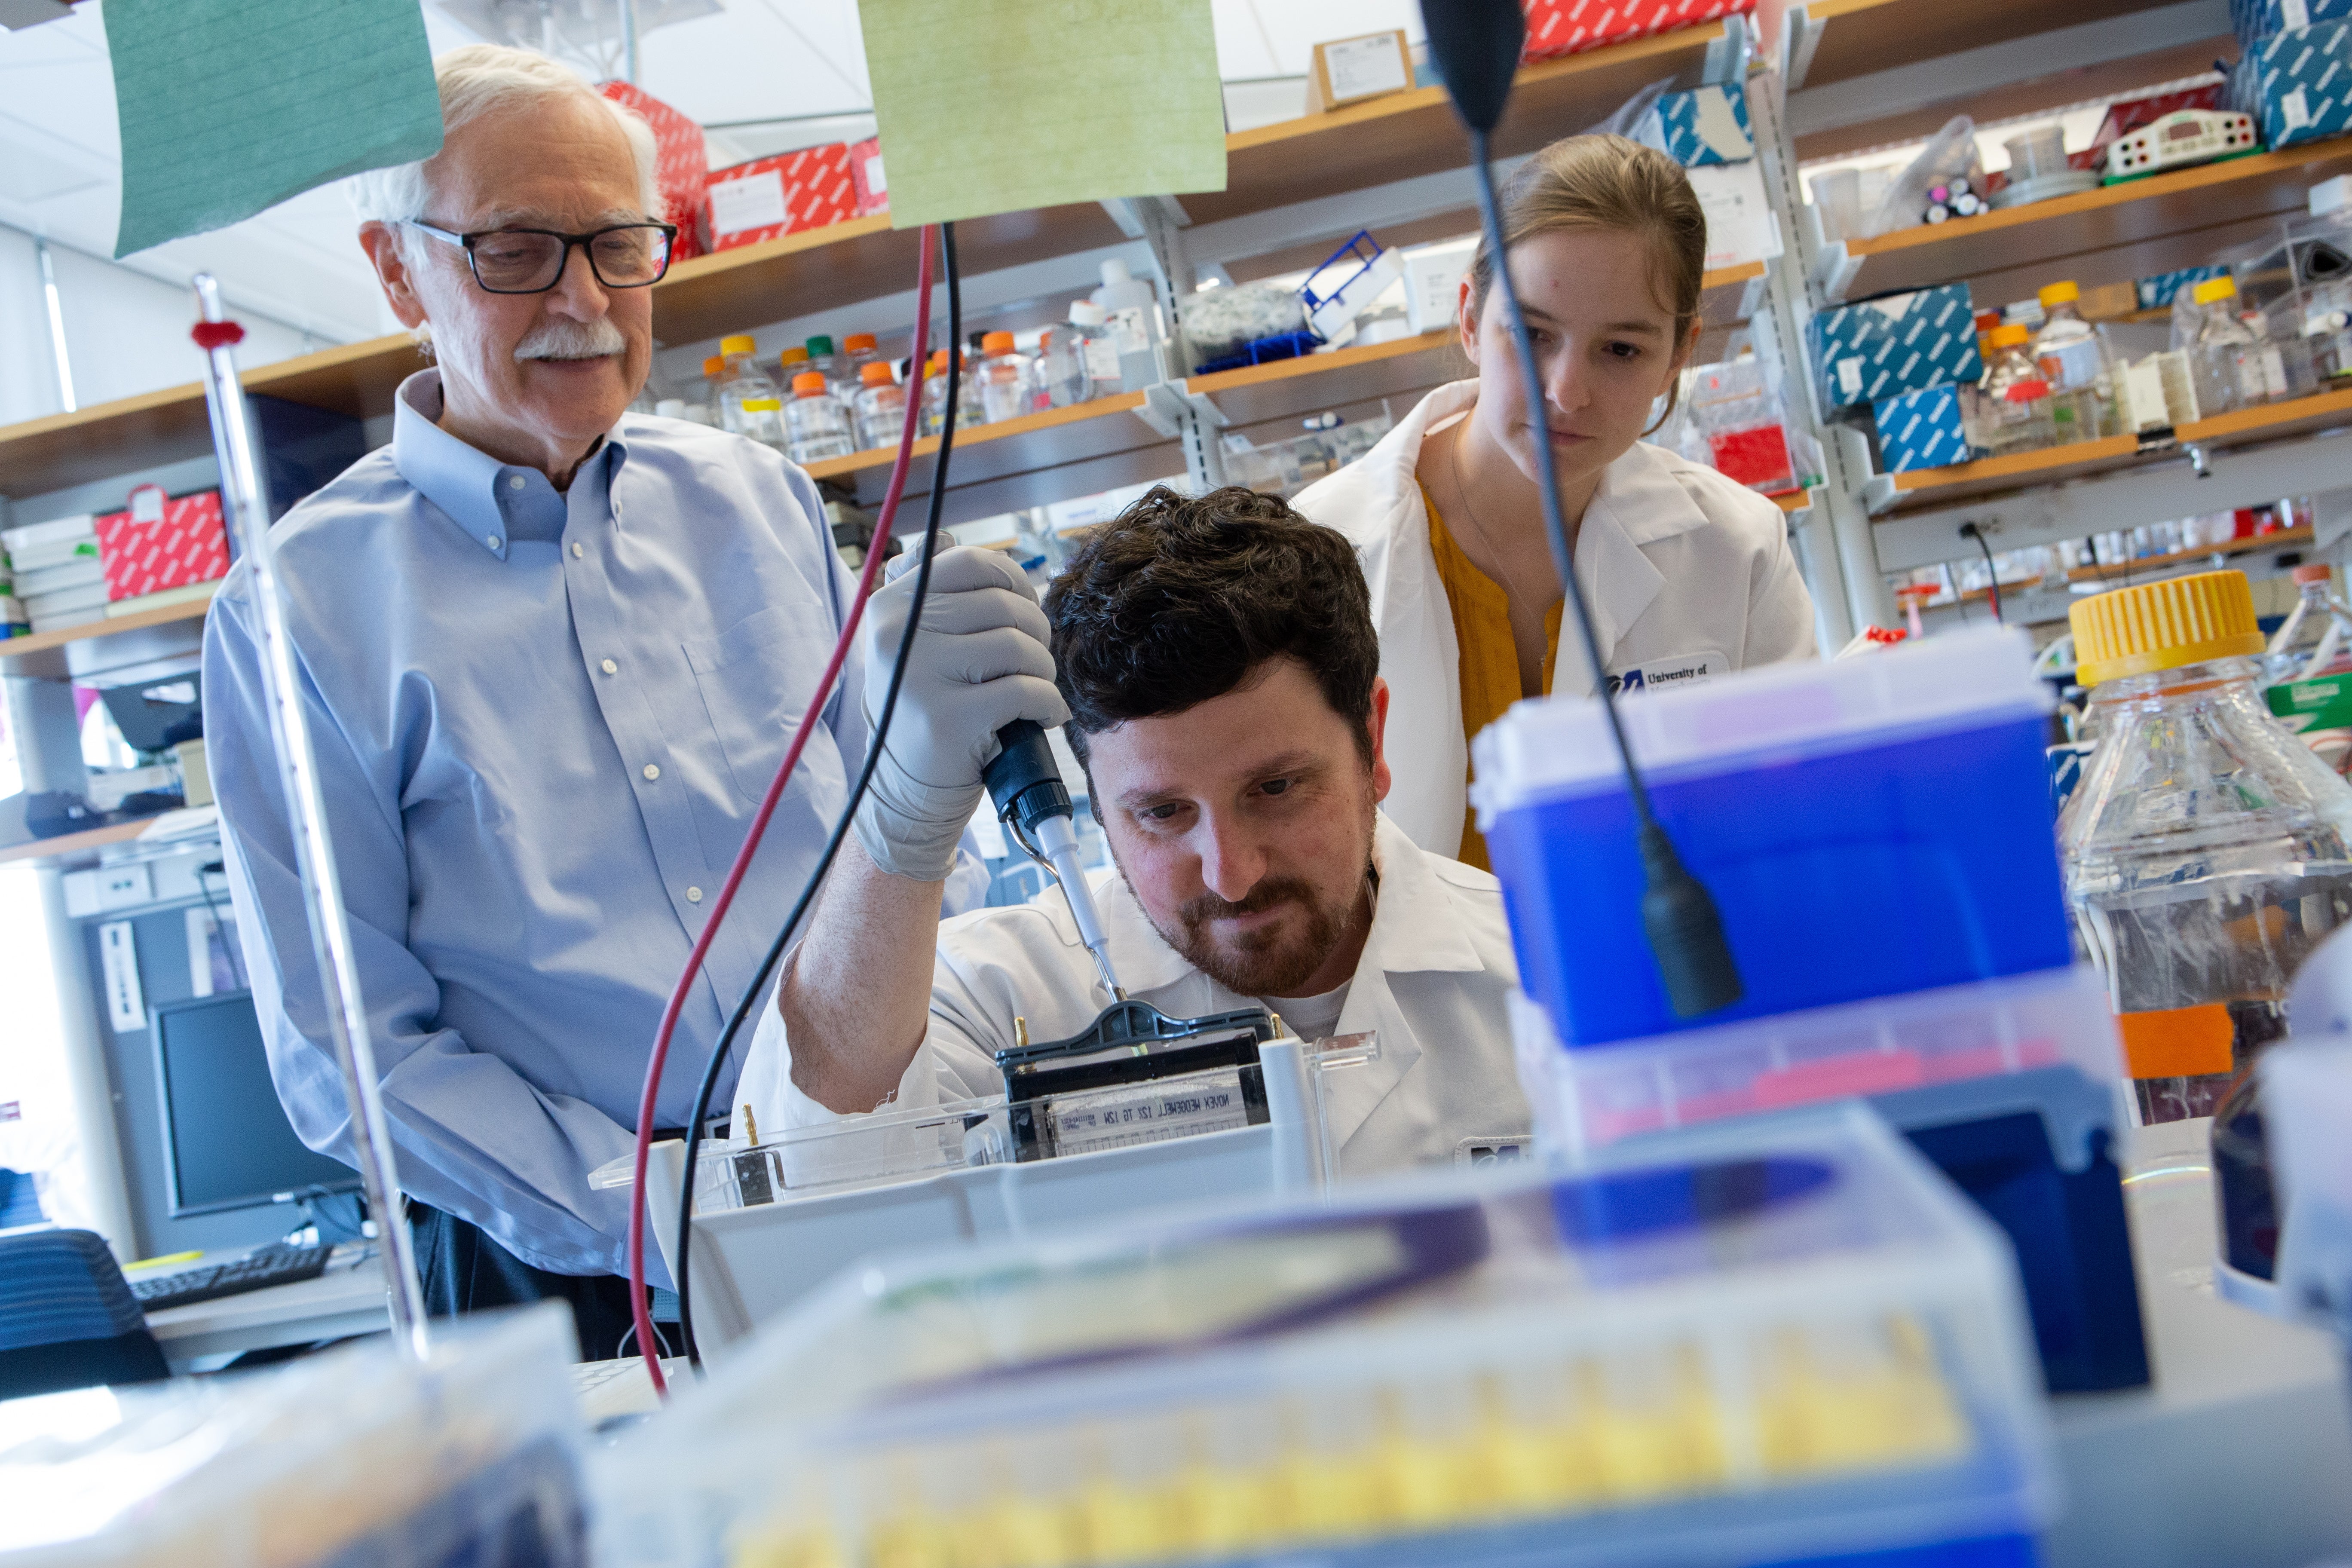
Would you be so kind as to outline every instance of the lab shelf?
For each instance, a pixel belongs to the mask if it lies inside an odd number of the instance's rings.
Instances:
[[[1792,89],[1819,87],[1885,70],[1937,60],[1951,54],[2078,24],[2107,20],[2157,8],[2164,0],[2080,0],[2058,8],[2039,0],[1805,0],[1787,12],[1792,55],[1784,64]],[[1801,76],[1790,66],[1804,64]]]
[[[2336,140],[2199,166],[1935,226],[1922,225],[1874,237],[1831,242],[1819,268],[1824,290],[1834,302],[1969,279],[1979,303],[2029,298],[2040,285],[2066,278],[2090,288],[2203,263],[2221,248],[2257,237],[2281,220],[2306,210],[2309,185],[2352,168],[2352,141]]]
[[[2306,527],[2233,539],[2219,544],[2123,562],[2069,569],[2064,575],[2068,584],[2115,582],[2120,584],[2167,573],[2179,566],[2220,561],[2250,553],[2290,550],[2314,542],[2314,531]],[[1923,605],[1923,614],[1985,602],[1989,595],[1981,588]],[[2042,580],[2013,579],[2000,584],[2005,604],[2037,587]]]
[[[96,858],[98,851],[107,847],[136,839],[152,824],[154,817],[142,817],[98,828],[27,842],[0,849],[0,864],[30,860],[58,862]]]
[[[1238,216],[1467,164],[1467,145],[1442,88],[1429,88],[1228,136],[1229,181],[1224,191],[1176,195],[1194,223]],[[693,342],[748,325],[850,305],[915,276],[919,231],[893,229],[887,213],[680,262],[654,289],[656,334],[666,343]],[[194,457],[211,449],[201,385],[190,384],[0,429],[0,495],[28,496]],[[1524,68],[1495,144],[1498,156],[1523,153],[1601,118],[1645,84],[1667,77],[1678,87],[1694,86],[1728,48],[1724,25],[1713,23]],[[246,373],[247,389],[366,417],[389,413],[398,382],[424,363],[407,336],[395,335],[342,346]],[[959,222],[959,261],[968,276],[1126,242],[1127,237],[1101,204],[1088,202]]]
[[[2179,427],[2176,446],[2148,452],[2140,451],[2136,437],[2121,437],[1982,459],[1961,465],[1872,477],[1865,496],[1873,514],[1884,516],[2142,466],[2187,461],[2189,446],[2228,448],[2296,437],[2352,426],[2352,390],[2340,390],[2223,415]],[[2183,496],[2184,506],[2196,498]]]
[[[209,594],[205,598],[64,629],[0,641],[0,675],[58,679],[68,678],[112,685],[142,678],[142,667],[176,664],[181,668],[200,650],[204,619],[211,603]]]

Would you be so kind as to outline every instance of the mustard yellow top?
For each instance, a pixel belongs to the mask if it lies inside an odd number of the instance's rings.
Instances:
[[[1511,626],[1507,592],[1476,567],[1454,541],[1426,489],[1423,487],[1433,552],[1448,604],[1459,649],[1458,672],[1465,741],[1474,737],[1524,695],[1518,655]],[[1542,664],[1543,695],[1551,691],[1557,658],[1563,603],[1555,603],[1546,616],[1546,649]],[[1476,829],[1474,811],[1466,810],[1458,859],[1484,869],[1490,868],[1482,835]]]

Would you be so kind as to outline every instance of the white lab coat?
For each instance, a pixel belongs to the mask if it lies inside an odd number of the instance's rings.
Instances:
[[[1788,544],[1785,517],[1772,501],[1664,448],[1639,442],[1608,468],[1581,523],[1575,560],[1610,675],[1628,687],[1679,682],[1753,666],[1817,657],[1813,606]],[[1416,468],[1425,436],[1474,406],[1478,384],[1474,379],[1434,389],[1362,458],[1306,489],[1292,503],[1297,511],[1346,535],[1356,544],[1369,584],[1391,701],[1384,750],[1395,780],[1384,808],[1417,844],[1440,855],[1457,854],[1464,828],[1469,758],[1463,729],[1458,647],[1447,597],[1439,577]],[[1595,689],[1572,625],[1562,625],[1554,694],[1588,695]]]
[[[1335,1070],[1330,1081],[1333,1139],[1347,1177],[1456,1159],[1468,1145],[1524,1144],[1530,1135],[1530,1116],[1515,1071],[1506,999],[1517,979],[1497,882],[1484,871],[1423,852],[1383,815],[1373,840],[1379,883],[1372,924],[1335,1032],[1378,1031],[1380,1057],[1366,1066]],[[993,1053],[1015,1044],[1013,1017],[1024,1016],[1032,1041],[1068,1037],[1091,1024],[1107,1002],[1065,900],[1050,887],[1034,904],[977,910],[940,925],[929,1034],[900,1082],[897,1104],[906,1108],[1003,1092]],[[1116,869],[1094,879],[1115,969],[1131,996],[1184,1018],[1257,1005],[1211,981],[1162,941]],[[790,1084],[790,1043],[772,995],[765,1005],[736,1091],[737,1127],[748,1103],[764,1131],[839,1120]]]

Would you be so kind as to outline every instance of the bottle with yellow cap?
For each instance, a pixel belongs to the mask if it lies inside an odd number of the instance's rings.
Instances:
[[[2030,330],[2021,323],[2010,323],[1995,328],[1989,336],[1994,357],[1984,374],[1978,397],[1978,426],[1972,439],[1995,457],[2048,447],[2053,441],[2049,383],[2029,352]]]
[[[2195,321],[2195,336],[2189,345],[2191,370],[2201,416],[2208,417],[2227,410],[2252,407],[2290,395],[2283,352],[2260,329],[2261,317],[2244,313],[2233,279],[2224,276],[2194,285],[2192,306],[2202,313]],[[2176,311],[2176,337],[2181,324]]]
[[[2086,728],[2097,743],[2058,826],[2068,896],[2078,932],[2109,986],[2142,1124],[2211,1115],[2235,1077],[2285,1030],[2284,1002],[2293,974],[2311,948],[2352,914],[2352,787],[2272,715],[2261,694],[2263,638],[2244,574],[2228,570],[2106,592],[2075,604],[2071,614],[2080,681],[2092,689]]]
[[[751,335],[730,335],[720,340],[720,367],[713,384],[722,428],[783,450],[785,443],[782,396],[776,385],[756,363],[756,342]]]
[[[2111,368],[2103,340],[2079,312],[2079,288],[2072,280],[2051,284],[2038,292],[2045,319],[2030,349],[2051,389],[2050,409],[2054,440],[2059,443],[2096,439],[2120,431],[2114,414]]]

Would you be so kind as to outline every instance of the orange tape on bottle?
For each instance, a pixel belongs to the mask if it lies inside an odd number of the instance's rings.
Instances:
[[[2174,1009],[2130,1012],[2117,1016],[2128,1071],[2133,1079],[2162,1079],[2230,1073],[2233,1068],[2233,1026],[2226,1005],[2217,1003]]]

